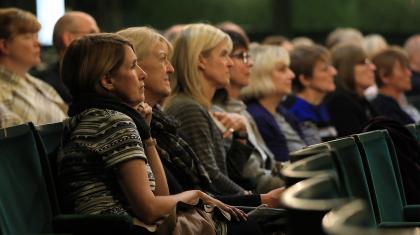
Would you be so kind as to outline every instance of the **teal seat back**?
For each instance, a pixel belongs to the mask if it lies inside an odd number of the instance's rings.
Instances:
[[[326,144],[320,143],[322,144],[317,144],[308,146],[302,149],[290,153],[290,160],[291,162],[295,162],[302,159],[318,154],[323,152],[328,151],[328,146],[324,145]]]
[[[371,181],[371,195],[376,199],[374,205],[375,211],[377,215],[378,222],[404,222],[403,207],[406,205],[400,176],[395,171],[394,162],[396,162],[396,157],[393,147],[389,147],[386,137],[388,131],[384,130],[377,130],[356,135],[361,152],[362,157],[366,165],[369,178]]]
[[[19,234],[50,233],[52,230],[52,211],[49,201],[49,197],[38,152],[35,138],[33,134],[33,127],[31,123],[3,129],[0,129],[0,183],[1,187],[0,200],[0,222],[1,234]]]
[[[373,210],[370,194],[368,182],[365,176],[365,171],[363,165],[362,159],[360,155],[359,150],[355,141],[353,137],[346,137],[340,139],[334,140],[327,142],[331,149],[335,167],[340,184],[341,189],[343,190],[343,194],[345,194],[351,199],[361,199],[366,201],[367,207],[370,214],[370,218],[372,223],[376,223]]]

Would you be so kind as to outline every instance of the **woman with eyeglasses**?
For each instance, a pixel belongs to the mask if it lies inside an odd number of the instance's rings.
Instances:
[[[264,193],[276,188],[282,187],[284,184],[283,180],[276,174],[274,154],[268,148],[265,143],[252,116],[247,112],[245,103],[239,99],[239,94],[241,89],[249,84],[251,69],[253,65],[253,61],[249,54],[248,47],[248,42],[244,36],[234,31],[224,30],[230,37],[233,43],[233,48],[230,56],[234,64],[230,69],[230,83],[225,87],[217,90],[213,100],[214,107],[219,108],[225,111],[241,114],[246,118],[247,136],[243,137],[255,148],[245,165],[241,176],[246,179],[252,179],[255,183],[255,190],[260,193]]]
[[[364,96],[364,91],[375,83],[374,72],[376,68],[368,58],[362,47],[354,44],[340,44],[332,49],[332,58],[333,66],[337,69],[336,82],[337,87],[336,91],[328,95],[326,99],[327,108],[330,114],[332,123],[336,128],[339,136],[345,136],[360,132],[369,119],[376,115],[376,112]]]

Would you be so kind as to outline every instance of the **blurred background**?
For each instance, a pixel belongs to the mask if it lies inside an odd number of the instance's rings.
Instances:
[[[269,35],[278,34],[291,38],[299,36],[306,36],[311,38],[316,42],[324,44],[326,36],[329,32],[338,27],[353,27],[361,30],[363,34],[378,33],[384,36],[390,44],[402,45],[407,37],[420,31],[420,0],[309,0],[182,0],[74,0],[64,0],[63,5],[66,10],[77,10],[84,11],[95,17],[101,30],[107,32],[112,32],[125,27],[148,25],[160,30],[164,30],[174,24],[182,23],[201,22],[216,24],[227,20],[237,23],[245,29],[253,41],[259,41]],[[8,7],[13,6],[37,13],[37,0],[1,0],[0,7]],[[54,9],[50,9],[51,13],[54,13]],[[51,2],[60,0],[51,0]]]

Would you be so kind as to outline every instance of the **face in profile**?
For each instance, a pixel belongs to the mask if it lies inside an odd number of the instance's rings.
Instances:
[[[162,100],[164,98],[170,95],[171,91],[170,82],[169,76],[174,72],[174,68],[170,62],[168,45],[163,42],[159,41],[152,46],[148,55],[139,62],[140,67],[148,74],[148,78],[144,81],[146,86],[145,92],[147,101],[151,99],[154,101]]]
[[[335,90],[334,78],[337,73],[336,69],[328,62],[330,61],[322,60],[318,60],[315,64],[314,69],[313,67],[312,77],[308,82],[308,88],[312,89],[319,92],[320,93],[324,94],[332,92]]]
[[[358,88],[363,91],[367,89],[369,87],[375,84],[375,81],[374,72],[376,69],[375,65],[368,59],[367,58],[363,61],[362,61],[354,66],[354,74],[355,84],[356,88]]]
[[[22,33],[5,40],[3,46],[3,54],[5,54],[12,60],[21,67],[28,69],[40,63],[40,45],[38,39],[37,33]]]
[[[292,90],[292,80],[293,80],[295,76],[293,72],[291,70],[286,64],[279,62],[277,63],[276,63],[272,71],[271,75],[272,81],[274,85],[275,91],[275,93],[281,96],[284,96],[290,94]]]
[[[251,67],[253,66],[253,62],[248,53],[248,50],[245,48],[238,48],[233,51],[230,56],[231,57],[233,62],[233,66],[230,69],[230,85],[231,87],[235,87],[239,89],[246,86],[250,83],[250,79]]]
[[[199,67],[201,70],[205,79],[215,88],[220,88],[225,87],[229,84],[230,74],[230,69],[233,64],[232,60],[229,56],[230,51],[229,50],[228,44],[226,41],[222,41],[210,52],[208,56],[201,55],[199,60]]]
[[[405,92],[411,90],[412,86],[411,79],[411,70],[407,67],[403,65],[399,62],[396,62],[393,67],[392,74],[388,77],[387,84],[388,85],[392,87],[399,92]]]
[[[125,101],[128,104],[133,107],[137,107],[139,104],[145,100],[144,93],[146,74],[137,64],[137,58],[133,50],[130,46],[126,45],[124,46],[125,54],[124,59],[122,64],[114,73],[110,75],[109,86],[108,90],[113,94]]]

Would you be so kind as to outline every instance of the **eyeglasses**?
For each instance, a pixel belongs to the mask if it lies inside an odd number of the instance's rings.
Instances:
[[[250,60],[251,57],[250,56],[247,52],[243,52],[239,53],[230,55],[231,58],[234,58],[241,59],[244,64],[248,64]]]
[[[361,61],[356,64],[363,65],[370,65],[374,63],[368,58],[366,58]]]

